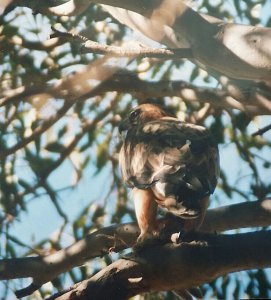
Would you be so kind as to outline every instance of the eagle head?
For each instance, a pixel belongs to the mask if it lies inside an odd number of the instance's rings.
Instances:
[[[130,129],[136,126],[155,120],[168,116],[172,116],[172,115],[164,110],[161,106],[147,103],[148,104],[142,104],[136,107],[132,110],[127,118],[122,121],[119,125],[119,132],[121,133]]]

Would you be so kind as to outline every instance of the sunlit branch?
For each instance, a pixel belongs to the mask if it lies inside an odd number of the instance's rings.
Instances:
[[[123,76],[117,75],[114,80],[109,80],[104,84],[103,89],[114,90],[120,92],[128,92],[133,94],[140,98],[176,96],[188,102],[194,102],[209,103],[217,107],[233,109],[237,109],[247,113],[249,115],[269,114],[266,110],[258,107],[252,103],[240,103],[230,96],[224,91],[215,88],[199,87],[183,81],[169,81],[163,80],[158,82],[141,80],[134,76],[127,74]]]
[[[45,87],[43,85],[43,87],[39,85],[40,86],[31,87],[21,86],[15,89],[13,89],[6,91],[1,95],[3,97],[1,98],[0,99],[0,107],[4,106],[8,104],[14,104],[18,102],[18,101],[22,101],[22,98],[28,97],[39,94],[44,93],[44,91]]]
[[[29,49],[29,50],[48,51],[52,51],[54,48],[63,44],[63,42],[56,38],[43,41],[44,42],[35,42],[26,40],[23,38],[17,35],[15,35],[3,44],[5,46],[0,50],[4,52],[10,50],[11,46],[15,46],[14,45]]]
[[[217,77],[222,86],[222,89],[226,91],[228,95],[232,97],[239,102],[245,105],[253,105],[258,107],[267,114],[271,114],[271,89],[265,84],[250,80],[241,80],[231,79],[225,76],[214,76]]]
[[[68,39],[71,41],[81,41],[82,45],[81,50],[82,53],[109,54],[113,56],[120,57],[130,57],[134,58],[141,57],[139,58],[146,57],[165,59],[170,59],[193,58],[193,54],[190,48],[175,48],[177,49],[154,48],[146,47],[145,45],[134,42],[120,47],[116,46],[103,45],[96,42],[88,39],[78,34],[70,33],[66,32],[62,32],[52,27],[52,30],[55,32],[49,37],[54,38],[56,37]]]

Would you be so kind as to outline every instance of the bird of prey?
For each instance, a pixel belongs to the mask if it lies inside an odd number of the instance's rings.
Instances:
[[[124,137],[124,142],[119,155],[119,161],[124,181],[132,189],[137,220],[141,232],[138,241],[142,242],[153,237],[155,232],[157,205],[184,219],[184,232],[197,230],[203,221],[208,204],[210,195],[215,191],[219,174],[219,155],[217,145],[206,128],[192,124],[183,122],[168,113],[158,105],[150,104],[142,104],[135,108],[119,125],[119,131]]]

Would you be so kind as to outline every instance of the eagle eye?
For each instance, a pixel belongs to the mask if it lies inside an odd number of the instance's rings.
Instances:
[[[140,113],[140,109],[137,109],[133,111],[130,113],[129,119],[131,122],[135,122],[138,117]]]

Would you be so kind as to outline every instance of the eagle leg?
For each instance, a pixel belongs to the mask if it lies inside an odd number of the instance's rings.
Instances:
[[[150,189],[146,190],[134,188],[133,191],[133,196],[136,216],[140,230],[140,234],[136,242],[142,243],[148,240],[153,239],[156,234],[155,230],[157,226],[156,220],[157,208],[157,204],[154,197],[153,193]]]

